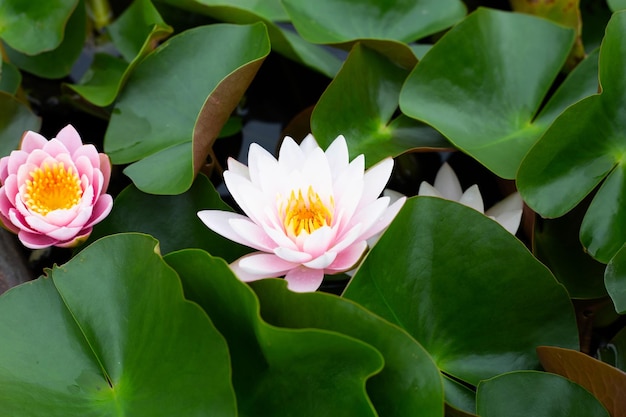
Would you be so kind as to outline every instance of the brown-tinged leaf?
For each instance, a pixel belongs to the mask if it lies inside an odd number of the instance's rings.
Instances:
[[[541,363],[546,371],[561,375],[582,386],[591,392],[600,401],[613,417],[626,417],[626,373],[618,369],[575,350],[549,346],[539,346],[537,352]]]

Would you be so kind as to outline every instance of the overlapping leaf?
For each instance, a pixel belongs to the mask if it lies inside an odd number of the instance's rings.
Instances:
[[[41,32],[37,31],[39,19],[46,19],[45,15],[48,14],[57,20],[59,11],[50,10],[48,4],[54,4],[65,3],[62,9],[71,4],[72,11],[68,21],[63,20],[62,42],[53,49],[46,47],[34,48],[27,44],[17,44],[29,52],[23,52],[6,45],[5,49],[6,55],[11,62],[19,68],[23,70],[44,78],[56,79],[65,77],[69,74],[75,62],[78,58],[83,48],[86,36],[86,14],[84,0],[80,0],[76,6],[75,1],[57,1],[46,3],[46,7],[38,8],[38,3],[30,2],[20,2],[24,5],[30,4],[32,8],[25,16],[20,16],[22,24],[31,26],[28,36],[33,43],[41,42],[46,46],[48,41],[44,40],[48,35],[52,39],[56,38],[54,33],[45,31]],[[41,51],[35,55],[31,55],[32,49]],[[19,6],[14,10],[19,10],[25,6]],[[52,44],[57,44],[54,40]]]
[[[575,36],[574,31],[542,19],[527,15],[480,8],[452,29],[436,43],[415,68],[407,80],[400,97],[400,106],[403,112],[436,128],[460,149],[472,156],[499,176],[512,180],[523,157],[559,113],[570,104],[597,91],[589,91],[590,82],[569,83],[567,93],[561,93],[560,100],[555,98],[539,113],[540,107],[568,54]]]
[[[135,0],[116,21],[107,28],[109,34],[124,60],[119,59],[105,53],[97,53],[94,58],[94,62],[79,84],[67,86],[95,105],[104,107],[112,103],[135,65],[149,53],[156,45],[158,41],[170,35],[173,29],[165,23],[152,4],[151,0]]]
[[[596,398],[581,386],[561,376],[544,372],[530,371],[519,371],[505,374],[479,383],[477,394],[477,412],[482,417],[524,417],[528,416],[541,417],[567,416],[572,417],[609,417],[609,413]]]
[[[0,91],[6,92],[10,94],[15,95],[21,83],[21,75],[18,69],[13,65],[7,62],[0,61]]]
[[[531,255],[521,242],[492,220],[474,210],[456,203],[432,197],[418,197],[409,200],[388,229],[360,266],[344,295],[408,331],[432,356],[440,369],[450,376],[470,384],[512,370],[537,368],[539,364],[535,351],[535,347],[542,344],[578,348],[578,336],[574,315],[567,293],[546,268]]]
[[[186,191],[191,185],[195,175],[204,164],[213,142],[248,86],[269,50],[269,42],[264,24],[249,25],[216,24],[188,30],[168,40],[140,63],[132,74],[116,105],[106,133],[104,147],[114,164],[132,163],[124,171],[142,191],[155,194],[177,194]]]
[[[521,193],[528,205],[545,217],[559,217],[570,210],[602,182],[583,220],[580,232],[581,241],[589,253],[601,262],[607,263],[626,241],[626,209],[622,203],[626,197],[625,173],[626,165],[624,158],[626,151],[626,81],[626,12],[618,12],[610,19],[600,51],[599,74],[602,92],[587,98],[570,107],[558,117],[542,138],[531,150],[520,167],[517,184]]]
[[[161,252],[165,254],[177,250],[188,248],[198,248],[203,249],[230,262],[245,254],[250,250],[213,232],[202,223],[197,215],[198,211],[207,209],[232,210],[221,199],[210,181],[203,175],[198,175],[191,188],[184,193],[173,196],[154,195],[143,193],[131,184],[116,197],[112,211],[106,219],[95,227],[90,239],[92,241],[107,235],[124,232],[140,232],[150,234],[159,240]]]
[[[352,416],[356,417],[377,415],[365,391],[365,381],[383,368],[383,359],[379,352],[371,346],[351,337],[327,330],[312,329],[291,329],[275,327],[262,320],[259,313],[259,302],[253,291],[237,279],[224,261],[199,250],[188,249],[167,255],[165,259],[180,275],[187,297],[203,307],[227,341],[232,358],[233,380],[241,416]]]
[[[376,348],[382,353],[385,360],[385,367],[381,372],[370,379],[367,384],[368,393],[379,415],[390,416],[402,416],[423,414],[432,417],[443,416],[443,387],[438,369],[426,351],[406,333],[352,302],[329,294],[319,293],[297,294],[287,290],[285,280],[263,280],[252,283],[252,287],[260,300],[262,317],[273,325],[297,329],[312,328],[331,330],[363,340]]]
[[[19,0],[3,0],[0,4],[0,38],[14,49],[26,54],[33,55],[52,50],[58,47],[62,42],[66,25],[70,16],[79,2],[78,0],[51,0],[44,2],[34,2]]]
[[[113,416],[236,415],[235,399],[230,379],[229,354],[224,340],[198,306],[185,300],[175,272],[164,263],[158,252],[158,241],[146,235],[128,234],[109,237],[98,241],[61,267],[56,267],[45,276],[12,289],[0,297],[0,401],[2,413],[13,417],[43,415],[52,417],[83,416]]]
[[[604,277],[606,288],[615,306],[616,311],[621,314],[626,313],[626,246],[623,246],[616,254],[607,265]]]
[[[418,148],[442,148],[450,145],[440,134],[430,127],[402,115],[394,118],[402,85],[409,72],[397,66],[387,58],[357,42],[340,71],[319,100],[311,117],[311,130],[321,146],[325,149],[340,133],[346,137],[352,157],[361,154],[366,155],[366,164],[370,166],[389,156],[394,156]]]
[[[626,390],[626,373],[576,350],[566,349],[549,346],[542,346],[537,349],[542,365],[547,371],[561,375],[581,385],[595,396],[609,412],[612,417],[622,417],[626,416],[625,400],[623,394]]]
[[[262,1],[240,0],[231,1],[217,0],[157,0],[174,6],[199,13],[205,14],[221,21],[242,24],[248,24],[256,22],[262,22],[266,25],[271,42],[272,49],[293,60],[302,63],[332,78],[337,71],[341,62],[333,53],[303,40],[297,33],[278,24],[288,20],[288,16],[282,6],[281,2],[277,0],[266,0]]]

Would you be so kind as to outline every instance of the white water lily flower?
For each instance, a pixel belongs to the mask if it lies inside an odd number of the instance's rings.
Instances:
[[[495,220],[508,231],[513,234],[517,233],[521,219],[523,208],[523,200],[518,192],[511,194],[485,212],[483,200],[477,185],[473,185],[463,192],[458,179],[452,168],[445,162],[439,170],[435,178],[434,187],[424,181],[420,185],[418,193],[421,196],[433,196],[455,201],[472,208],[482,213]]]
[[[396,215],[404,203],[405,197],[390,205],[390,197],[379,197],[389,178],[393,167],[393,159],[388,158],[365,171],[364,156],[360,155],[350,162],[347,145],[344,136],[338,136],[324,153],[312,135],[308,135],[299,146],[291,137],[286,137],[281,146],[278,160],[256,143],[249,146],[248,167],[230,158],[224,176],[224,181],[232,196],[247,216],[225,211],[211,210],[199,211],[198,216],[212,230],[232,240],[258,250],[233,262],[230,267],[243,282],[284,275],[290,289],[299,292],[314,291],[321,285],[324,275],[347,271],[354,267],[367,249],[366,240],[385,229]]]

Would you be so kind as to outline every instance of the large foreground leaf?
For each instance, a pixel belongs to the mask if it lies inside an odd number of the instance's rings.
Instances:
[[[568,108],[553,124],[538,143],[531,149],[520,168],[517,182],[520,192],[529,206],[545,217],[559,217],[570,210],[602,183],[583,220],[580,232],[581,241],[591,255],[602,262],[607,263],[622,246],[626,239],[626,208],[623,203],[626,197],[626,116],[626,12],[617,12],[611,18],[600,50],[599,71],[601,93],[587,98]]]
[[[367,382],[368,393],[379,415],[388,416],[428,415],[430,417],[443,416],[444,405],[442,379],[435,364],[423,348],[405,332],[349,300],[320,292],[303,294],[289,291],[284,280],[262,280],[251,284],[260,300],[262,317],[273,325],[292,328],[314,328],[331,330],[357,338],[370,344],[381,352],[385,360],[385,368]]]
[[[538,417],[553,417],[557,416],[578,417],[609,417],[609,413],[596,398],[581,386],[561,376],[544,372],[528,371],[518,371],[498,376],[480,383],[477,392],[477,412],[482,417],[525,417],[529,416]]]
[[[213,142],[253,78],[270,48],[265,26],[259,23],[252,25],[237,25],[223,24],[203,26],[188,30],[164,43],[137,66],[119,98],[106,133],[104,147],[114,164],[132,163],[124,171],[142,191],[155,194],[177,194],[186,191],[191,185],[195,175],[204,164]]]
[[[522,158],[552,121],[537,115],[540,106],[569,53],[574,37],[574,31],[533,16],[480,8],[444,35],[421,60],[407,80],[400,97],[400,105],[403,113],[432,125],[463,151],[474,157],[499,176],[513,179]],[[576,90],[586,95],[583,85],[575,85]],[[562,109],[569,103],[559,103],[558,109]]]
[[[1,414],[14,417],[31,416],[67,417],[72,416],[98,417],[200,415],[236,416],[235,401],[230,379],[229,355],[224,340],[198,306],[185,300],[176,273],[163,262],[158,253],[158,241],[146,235],[127,234],[112,236],[98,241],[61,267],[56,267],[37,280],[11,289],[0,297],[0,393]]]
[[[343,295],[355,301],[408,331],[429,353],[443,372],[469,384],[512,370],[539,368],[539,362],[535,352],[536,346],[543,344],[578,348],[578,336],[574,314],[567,293],[546,268],[533,257],[523,244],[494,221],[474,210],[456,203],[433,197],[410,198],[389,228],[363,262]]]
[[[337,416],[372,417],[376,415],[365,391],[365,381],[383,367],[383,359],[379,352],[371,346],[351,337],[327,330],[279,328],[266,323],[259,315],[259,301],[250,288],[237,279],[224,261],[199,250],[188,249],[167,255],[165,259],[179,274],[182,280],[186,296],[203,307],[227,341],[232,358],[233,382],[236,392],[240,416]]]

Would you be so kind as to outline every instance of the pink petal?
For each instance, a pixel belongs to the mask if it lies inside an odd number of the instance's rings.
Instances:
[[[108,188],[111,175],[112,166],[109,158],[105,153],[100,153],[99,156],[100,161],[99,168],[102,174],[103,180],[101,190],[101,192],[105,192]]]
[[[265,216],[264,211],[269,204],[269,197],[248,181],[239,176],[233,175],[227,170],[224,174],[224,181],[233,198],[248,217],[257,224],[263,224]]]
[[[90,220],[83,227],[85,228],[90,227],[103,220],[111,212],[113,205],[113,199],[111,195],[107,194],[102,194],[98,199],[95,205],[94,205]]]
[[[261,251],[270,252],[274,250],[277,245],[265,232],[262,227],[259,226],[247,218],[233,218],[231,217],[228,222],[234,232],[247,242],[246,245]]]
[[[83,145],[80,135],[72,125],[68,125],[61,129],[56,136],[56,139],[60,141],[68,150],[71,155],[73,155],[75,151]]]
[[[283,275],[287,271],[297,266],[297,263],[287,261],[273,254],[260,252],[249,254],[239,259],[238,264],[241,269],[249,273],[264,275],[267,277],[275,277]]]
[[[31,131],[27,131],[22,138],[20,146],[20,149],[24,151],[25,153],[29,153],[36,149],[42,149],[43,147],[48,141],[46,138],[38,133]]]
[[[22,244],[28,248],[33,249],[41,249],[46,248],[52,246],[58,242],[58,241],[45,235],[33,233],[23,230],[19,230],[18,237]]]
[[[289,262],[298,263],[302,263],[310,261],[313,257],[307,253],[295,250],[284,247],[276,247],[273,252],[280,258]]]
[[[329,265],[326,271],[334,273],[343,272],[352,269],[359,260],[363,255],[367,247],[366,241],[359,241],[344,250],[338,254],[333,263]]]
[[[86,177],[86,181],[90,184],[93,183],[94,172],[94,168],[91,162],[86,156],[82,155],[75,159],[74,160],[74,164],[79,178]]]
[[[338,252],[339,253],[344,250],[349,246],[353,244],[356,240],[361,238],[362,230],[362,226],[360,223],[355,225],[351,228],[344,234],[340,238],[335,241],[335,245],[329,248],[330,251]]]
[[[285,277],[287,281],[288,287],[291,291],[298,292],[312,292],[317,290],[323,281],[324,275],[324,271],[319,269],[310,269],[303,266],[299,266],[289,271],[288,271]]]
[[[7,174],[10,175],[18,172],[18,169],[24,164],[25,164],[30,155],[25,152],[20,150],[18,151],[12,151],[10,155],[6,161],[7,167],[6,165]],[[5,160],[5,158],[2,159]]]
[[[294,250],[299,250],[299,248],[295,242],[288,237],[282,229],[264,224],[262,226],[266,234],[275,242],[277,246],[281,247],[285,247]]]
[[[67,148],[62,142],[56,139],[52,139],[46,143],[42,149],[42,150],[48,154],[55,159],[59,155],[64,154],[71,155],[70,151]]]
[[[41,234],[48,234],[56,230],[60,227],[62,227],[46,221],[39,215],[29,215],[24,217],[25,222],[29,225],[32,230],[37,232]]]
[[[433,185],[439,192],[443,198],[454,201],[459,201],[462,194],[462,188],[456,175],[448,163],[444,163],[440,168],[437,174]]]
[[[10,202],[11,206],[14,206],[16,197],[19,191],[17,184],[17,178],[15,174],[11,174],[6,180],[3,186],[4,192],[8,201]]]
[[[364,175],[363,179],[364,183],[363,190],[363,195],[359,204],[359,208],[369,204],[380,196],[390,178],[392,170],[393,170],[394,162],[392,158],[386,158],[367,170]]]
[[[1,186],[9,175],[8,170],[8,162],[10,157],[9,156],[5,156],[5,157],[0,158],[0,184]]]
[[[92,231],[92,227],[90,227],[80,231],[77,235],[70,240],[65,242],[58,242],[54,245],[58,247],[69,248],[74,247],[78,245],[84,241],[88,238]]]
[[[66,241],[74,239],[79,232],[81,231],[82,227],[61,227],[51,232],[45,234],[48,236],[58,241]]]
[[[94,145],[90,144],[82,145],[75,150],[71,155],[72,160],[76,160],[81,157],[87,158],[90,162],[90,166],[97,168],[100,166],[100,155]]]
[[[0,223],[7,229],[16,234],[19,230],[19,228],[15,226],[9,218],[9,214],[11,209],[15,211],[10,205],[6,205],[8,201],[4,193],[0,192]]]

